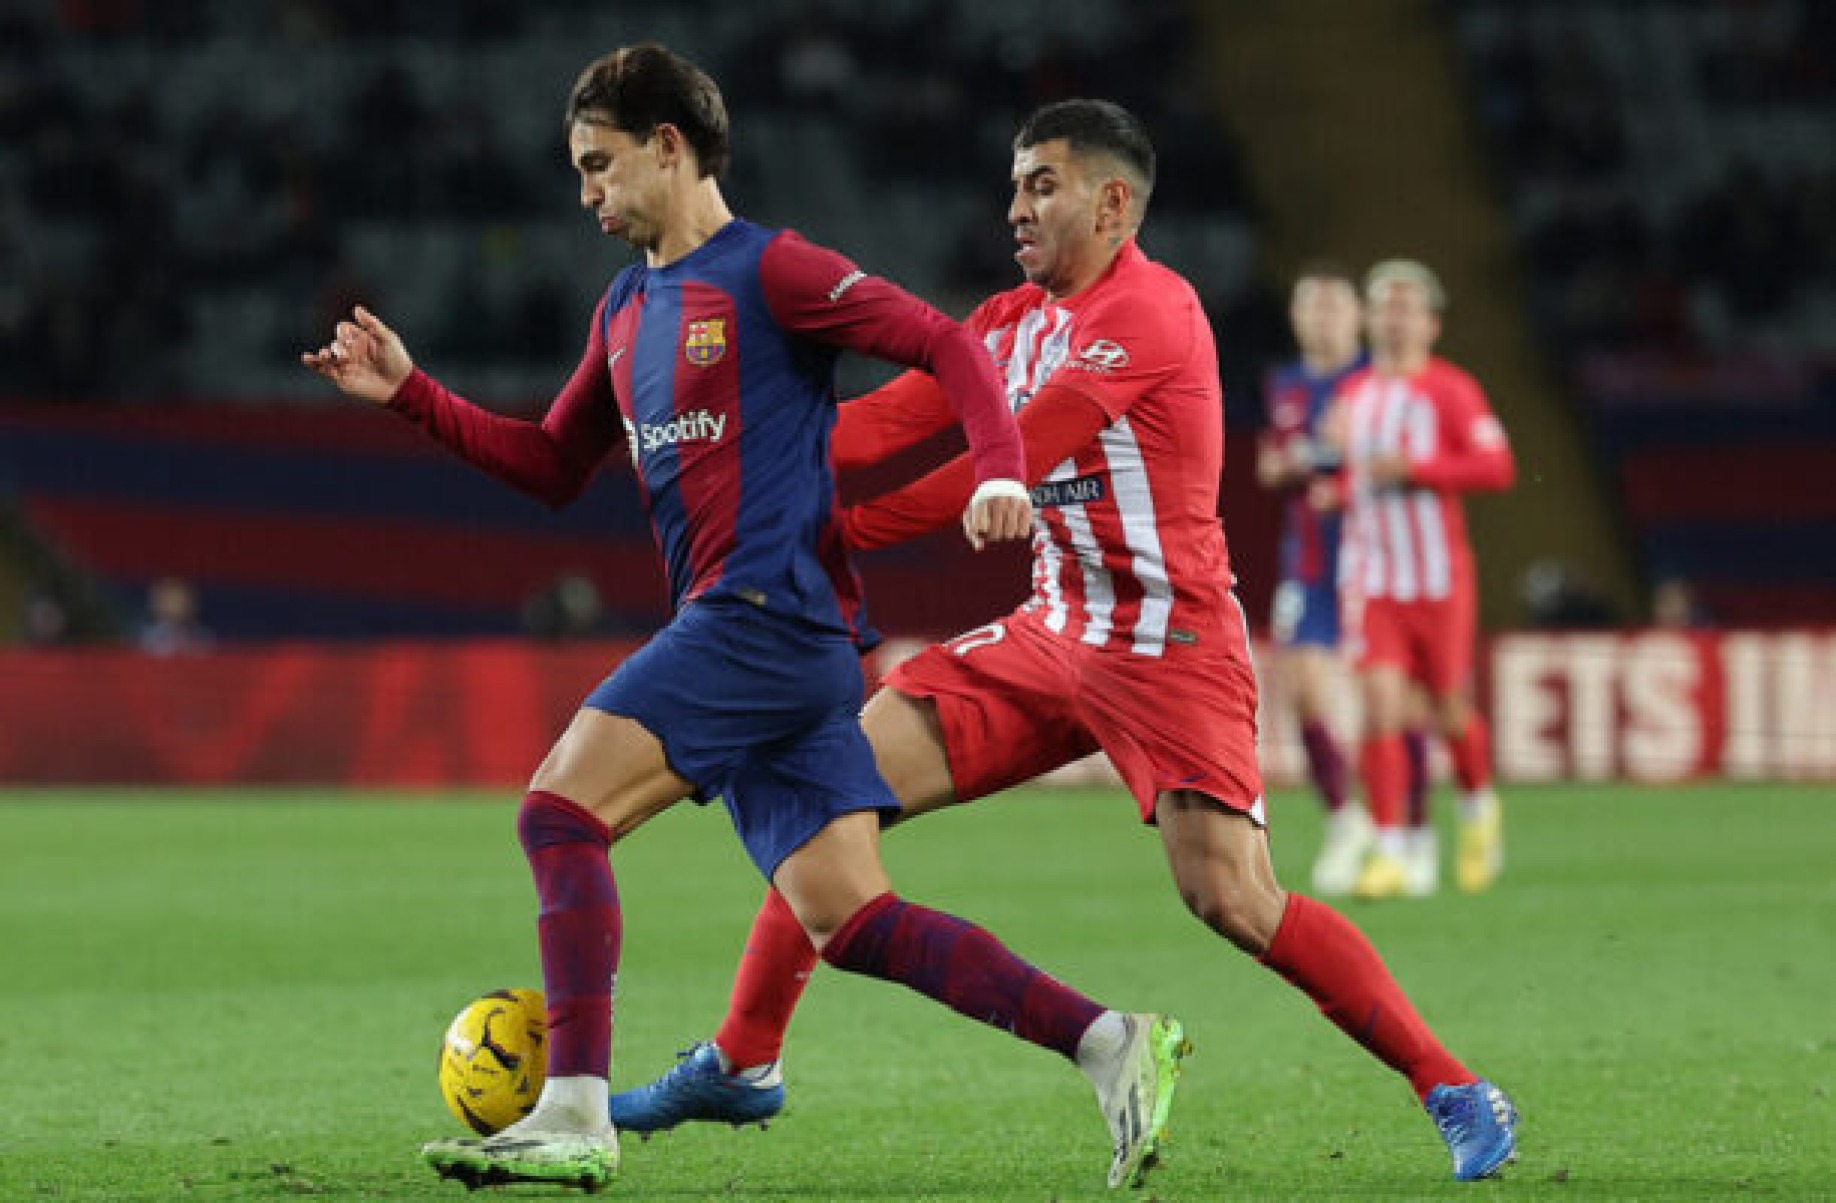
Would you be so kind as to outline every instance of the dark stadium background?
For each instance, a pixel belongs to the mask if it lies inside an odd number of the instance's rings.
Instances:
[[[524,747],[610,663],[609,653],[664,620],[662,587],[629,474],[610,463],[582,504],[554,516],[457,463],[387,416],[340,399],[296,362],[358,298],[396,325],[421,363],[463,392],[504,411],[536,414],[576,360],[593,301],[626,259],[578,213],[558,114],[584,61],[619,43],[656,38],[701,60],[725,87],[737,146],[727,196],[747,217],[797,227],[958,314],[1015,278],[1003,216],[1011,130],[1033,105],[1070,95],[1106,95],[1146,117],[1163,158],[1143,245],[1188,276],[1205,298],[1221,348],[1229,433],[1222,508],[1250,618],[1261,633],[1272,583],[1277,511],[1250,471],[1264,368],[1288,352],[1283,309],[1287,273],[1320,254],[1358,266],[1398,253],[1434,264],[1453,295],[1443,350],[1485,384],[1519,452],[1516,491],[1472,503],[1488,632],[1671,630],[1725,693],[1746,677],[1709,631],[1757,632],[1759,664],[1812,666],[1740,714],[1808,714],[1818,750],[1790,771],[1835,773],[1836,657],[1826,636],[1836,594],[1836,14],[1815,0],[1383,0],[1189,4],[1162,0],[779,0],[742,3],[279,0],[11,0],[0,7],[0,640],[0,780],[516,779]],[[976,558],[943,537],[866,560],[872,613],[891,636],[933,637],[990,619],[1025,590],[1018,556]],[[268,711],[324,727],[330,699],[355,696],[369,725],[480,747],[537,698],[542,721],[475,764],[423,737],[408,769],[331,733],[251,760],[234,750]],[[1640,634],[1613,634],[1605,644],[1527,643],[1573,729],[1588,680],[1563,667],[1590,646],[1630,675]],[[76,715],[107,711],[168,728],[112,753],[71,737]],[[203,634],[150,626],[150,598],[190,592]],[[1603,763],[1566,745],[1550,776],[1630,772],[1617,744]],[[881,378],[856,364],[845,392]],[[1733,771],[1707,753],[1689,771]]]

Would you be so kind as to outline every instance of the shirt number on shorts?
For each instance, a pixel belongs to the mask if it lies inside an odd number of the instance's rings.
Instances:
[[[955,655],[964,656],[977,649],[997,644],[1005,639],[1006,631],[1004,625],[996,622],[966,632],[950,640],[946,644]]]

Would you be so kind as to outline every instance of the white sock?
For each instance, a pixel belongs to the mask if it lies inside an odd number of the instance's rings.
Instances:
[[[781,1059],[744,1067],[736,1067],[731,1058],[718,1044],[710,1041],[710,1045],[716,1053],[723,1074],[760,1087],[774,1086],[782,1082]]]
[[[1106,1009],[1086,1030],[1080,1038],[1075,1055],[1075,1063],[1093,1082],[1100,1083],[1109,1080],[1115,1060],[1126,1052],[1129,1038],[1128,1025],[1122,1013]]]
[[[1484,817],[1496,804],[1495,796],[1489,787],[1474,791],[1464,792],[1459,799],[1459,813],[1463,821],[1474,822]]]
[[[1384,827],[1377,830],[1376,837],[1376,847],[1380,853],[1394,859],[1402,859],[1407,853],[1407,833],[1402,827]]]
[[[530,1116],[520,1122],[535,1131],[598,1132],[610,1127],[607,1106],[609,1088],[607,1079],[589,1074],[547,1079],[537,1104]]]

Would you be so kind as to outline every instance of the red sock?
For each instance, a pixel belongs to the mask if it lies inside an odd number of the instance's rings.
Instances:
[[[1447,741],[1456,777],[1462,789],[1469,792],[1482,789],[1490,783],[1491,775],[1489,726],[1483,717],[1475,710],[1470,716],[1464,733]]]
[[[730,997],[728,1012],[713,1040],[735,1069],[764,1065],[779,1058],[785,1032],[819,956],[786,901],[776,889],[769,889],[750,931]]]
[[[903,901],[890,891],[867,903],[837,930],[823,950],[823,958],[840,969],[901,983],[972,1018],[1074,1059],[1081,1036],[1105,1009],[1014,955],[990,933],[959,918]]]
[[[1360,768],[1364,781],[1367,801],[1373,821],[1379,829],[1394,829],[1401,826],[1404,815],[1408,776],[1407,753],[1403,739],[1398,733],[1366,739],[1361,746]]]
[[[518,814],[518,834],[530,864],[540,904],[538,928],[549,1036],[548,1076],[609,1076],[613,984],[622,944],[622,914],[608,858],[610,832],[599,819],[577,804],[552,793],[531,791]]]
[[[1415,1010],[1365,936],[1345,918],[1327,905],[1291,892],[1275,937],[1260,961],[1312,998],[1329,1020],[1384,1063],[1406,1076],[1422,1100],[1437,1085],[1462,1085],[1478,1080],[1440,1044]]]

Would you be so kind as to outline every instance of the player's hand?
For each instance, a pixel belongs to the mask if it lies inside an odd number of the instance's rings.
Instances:
[[[1407,456],[1394,453],[1386,453],[1368,457],[1362,465],[1364,473],[1374,487],[1387,487],[1404,486],[1410,483],[1413,466],[1412,462]]]
[[[414,365],[400,338],[378,318],[362,306],[356,306],[351,321],[338,322],[332,342],[319,350],[301,354],[302,364],[330,381],[345,394],[381,405],[389,400],[413,371]]]
[[[1264,488],[1282,488],[1293,482],[1297,475],[1287,452],[1282,445],[1271,439],[1264,439],[1258,447],[1257,466],[1258,479]]]
[[[1030,495],[1021,482],[1007,479],[994,479],[983,482],[977,489],[963,515],[963,524],[966,537],[975,550],[980,551],[989,543],[1020,539],[1032,532],[1033,510]]]
[[[1343,485],[1338,479],[1316,478],[1310,482],[1307,490],[1306,497],[1309,508],[1318,513],[1334,513],[1344,508]]]

